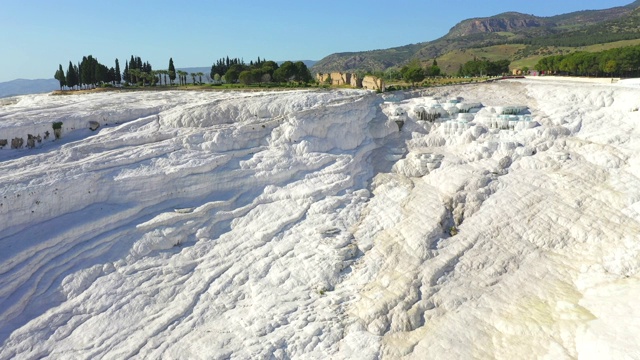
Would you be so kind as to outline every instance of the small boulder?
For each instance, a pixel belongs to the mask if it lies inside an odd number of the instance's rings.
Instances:
[[[500,169],[506,169],[511,166],[512,162],[512,161],[511,157],[507,156],[506,156],[499,160],[498,167]]]
[[[100,127],[100,123],[96,121],[89,121],[89,126],[90,130],[94,131]]]
[[[24,142],[23,138],[13,138],[11,144],[11,148],[13,149],[17,149],[22,148]]]
[[[36,137],[30,134],[28,134],[27,144],[27,148],[35,148],[35,145]]]

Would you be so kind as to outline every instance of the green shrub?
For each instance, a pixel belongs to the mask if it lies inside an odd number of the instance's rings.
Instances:
[[[62,127],[63,123],[61,122],[56,122],[52,123],[52,129],[53,127],[55,139],[59,139],[61,136],[62,131]]]

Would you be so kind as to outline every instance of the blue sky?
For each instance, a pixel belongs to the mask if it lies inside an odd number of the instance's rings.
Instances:
[[[533,1],[479,0],[459,0],[455,2],[422,0],[297,0],[252,0],[204,0],[184,1],[162,0],[1,0],[0,5],[0,43],[3,49],[0,59],[0,82],[20,78],[52,78],[59,63],[66,70],[69,60],[76,62],[89,53],[108,66],[114,66],[115,57],[119,59],[123,69],[125,60],[134,54],[151,63],[154,69],[167,68],[169,58],[173,57],[176,67],[210,66],[216,59],[226,56],[243,58],[247,61],[260,57],[272,60],[317,60],[336,52],[374,50],[433,40],[444,35],[458,22],[468,18],[488,16],[508,11],[547,16],[587,9],[600,9],[629,4],[633,0],[537,0]]]

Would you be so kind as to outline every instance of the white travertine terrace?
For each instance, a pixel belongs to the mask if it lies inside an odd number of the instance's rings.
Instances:
[[[358,90],[243,93],[239,92],[162,92],[112,93],[58,97],[43,95],[23,96],[0,107],[0,140],[44,132],[56,121],[63,122],[62,139],[39,142],[34,149],[0,149],[0,358],[96,359],[151,358],[223,359],[350,358],[365,359],[562,358],[639,358],[640,298],[640,89],[632,82],[580,85],[549,81],[524,80],[430,89],[420,92],[391,95]],[[492,124],[507,106],[517,106],[522,118],[507,118],[507,127]],[[417,110],[441,112],[442,117],[432,122],[419,119]],[[101,124],[95,132],[88,129],[90,120]]]

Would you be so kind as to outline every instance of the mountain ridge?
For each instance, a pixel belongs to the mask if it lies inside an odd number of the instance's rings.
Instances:
[[[456,51],[483,48],[497,45],[518,44],[528,47],[528,49],[517,49],[524,53],[534,53],[539,48],[547,45],[560,46],[581,46],[625,40],[640,39],[640,18],[635,16],[640,6],[640,0],[627,5],[599,10],[585,10],[545,17],[538,16],[511,11],[487,17],[472,18],[463,20],[454,25],[446,35],[434,40],[390,48],[358,52],[346,52],[330,54],[316,63],[312,68],[313,72],[354,71],[380,72],[390,68],[400,67],[412,59],[417,59],[427,65],[432,59],[441,57]],[[450,71],[453,65],[445,64]],[[518,59],[505,56],[512,61]],[[598,35],[590,38],[590,34]]]

